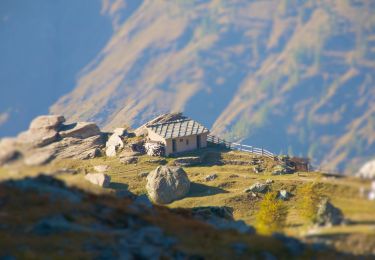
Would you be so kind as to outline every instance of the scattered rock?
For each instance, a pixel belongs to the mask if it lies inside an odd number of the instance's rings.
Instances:
[[[263,172],[263,170],[260,165],[256,165],[253,167],[253,171],[258,174],[259,173]]]
[[[264,183],[261,183],[257,182],[248,188],[244,190],[244,192],[249,193],[249,192],[260,193],[266,193],[268,190],[268,185]]]
[[[278,198],[282,200],[288,200],[290,197],[290,193],[288,191],[284,190],[280,190],[278,193]]]
[[[142,140],[137,140],[130,143],[125,147],[126,150],[140,153],[141,154],[145,154],[146,152],[144,145],[145,142],[144,139],[140,139]]]
[[[228,178],[238,178],[239,176],[240,175],[232,174],[228,176],[230,177]]]
[[[266,184],[272,184],[274,181],[271,179],[267,179],[266,182]]]
[[[149,163],[161,165],[165,165],[167,162],[167,160],[163,159],[151,159],[146,161]]]
[[[290,167],[285,164],[282,164],[278,165],[273,168],[272,175],[279,175],[290,174],[294,172],[294,169]]]
[[[211,181],[217,178],[219,176],[216,174],[209,174],[211,175],[207,175],[205,178],[205,181]]]
[[[63,138],[69,137],[83,139],[93,136],[102,134],[101,133],[99,128],[95,123],[89,122],[79,122],[63,126],[59,132],[59,135]]]
[[[161,204],[166,204],[170,203],[175,200],[181,199],[188,193],[190,186],[190,182],[185,171],[181,167],[158,166],[157,168],[149,173],[147,177],[147,183],[146,187],[149,197],[155,202]]]
[[[328,199],[323,199],[319,205],[317,214],[316,219],[316,224],[320,226],[329,226],[338,225],[342,223],[343,221],[343,214],[340,209],[339,209],[335,207],[330,203]]]
[[[55,152],[52,150],[41,150],[43,151],[34,152],[24,159],[24,163],[29,166],[37,166],[45,164],[52,160],[54,157]]]
[[[31,123],[29,129],[41,129],[43,128],[48,129],[52,129],[56,130],[65,122],[65,118],[63,116],[59,115],[43,115],[35,118]]]
[[[136,164],[138,162],[138,158],[136,157],[122,157],[119,159],[121,163],[126,164]]]
[[[146,142],[144,146],[147,154],[151,156],[164,156],[165,154],[165,145],[163,143],[157,142]]]
[[[240,160],[222,160],[223,163],[227,165],[249,165],[250,163],[251,162]]]
[[[192,156],[190,157],[181,157],[174,160],[174,165],[177,166],[182,166],[184,167],[193,166],[201,163],[201,161],[200,157]]]
[[[119,155],[120,159],[122,157],[130,157],[139,156],[142,154],[140,153],[135,151],[131,151],[123,150]]]
[[[110,167],[107,165],[96,165],[95,167],[94,165],[94,170],[99,173],[104,173],[108,171]]]
[[[110,179],[112,179],[107,174],[99,173],[89,173],[85,175],[85,179],[92,183],[93,184],[98,185],[102,187],[108,187],[110,183]]]

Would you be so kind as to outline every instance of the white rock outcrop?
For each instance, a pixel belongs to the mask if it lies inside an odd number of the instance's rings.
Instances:
[[[357,173],[357,177],[358,176],[362,178],[375,179],[375,160],[371,160],[364,164]]]
[[[112,157],[116,156],[117,152],[124,148],[124,143],[121,137],[125,134],[126,130],[122,128],[116,128],[114,132],[110,137],[106,143],[106,156],[111,157]]]
[[[159,204],[167,204],[179,199],[183,198],[189,192],[190,186],[190,182],[186,173],[181,167],[159,166],[157,168],[149,173],[147,177],[147,181],[146,188],[150,199]]]

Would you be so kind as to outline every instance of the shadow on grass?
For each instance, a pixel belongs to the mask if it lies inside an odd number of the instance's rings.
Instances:
[[[190,186],[190,189],[188,194],[187,197],[202,197],[214,195],[222,193],[227,193],[229,192],[225,190],[217,187],[210,186],[203,184],[192,182]]]
[[[353,225],[375,225],[375,220],[354,220],[346,219],[347,225],[350,225],[348,226]]]
[[[128,185],[123,183],[115,182],[110,182],[109,187],[110,188],[117,190],[128,190]]]

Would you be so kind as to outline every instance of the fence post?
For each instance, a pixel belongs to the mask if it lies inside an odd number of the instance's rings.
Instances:
[[[262,146],[262,157],[264,155],[264,151]]]

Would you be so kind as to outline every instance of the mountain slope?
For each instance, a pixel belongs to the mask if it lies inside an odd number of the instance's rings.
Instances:
[[[94,120],[107,129],[126,123],[138,125],[162,112],[173,111],[182,111],[212,128],[214,133],[232,140],[241,140],[247,143],[266,147],[275,152],[293,153],[314,158],[316,163],[328,170],[341,170],[348,166],[355,166],[375,152],[375,90],[374,86],[375,56],[375,4],[369,0],[355,1],[243,1],[185,1],[171,2],[146,0],[132,9],[132,14],[121,23],[121,8],[129,1],[103,1],[116,24],[113,36],[97,57],[81,74],[74,90],[59,100],[50,110],[54,113],[62,113],[72,120]]]

